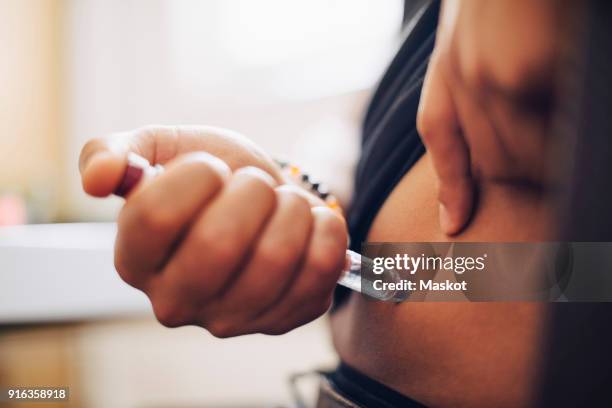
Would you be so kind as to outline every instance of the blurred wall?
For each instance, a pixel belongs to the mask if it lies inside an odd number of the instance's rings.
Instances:
[[[61,150],[60,131],[62,124],[60,67],[61,18],[63,2],[54,0],[0,0],[0,108],[0,193],[10,191],[25,195],[32,205],[31,212],[35,218],[45,219],[54,217],[59,207],[61,168],[58,164]]]
[[[66,120],[65,180],[69,202],[66,211],[69,220],[111,220],[121,204],[120,199],[94,200],[82,194],[75,165],[81,147],[88,138],[153,123],[170,124],[208,124],[235,129],[251,138],[271,154],[294,160],[319,178],[328,182],[337,195],[346,196],[345,188],[352,185],[350,170],[336,184],[332,179],[343,173],[342,169],[324,169],[323,155],[335,157],[341,168],[349,168],[357,151],[358,124],[367,95],[361,91],[369,89],[378,79],[396,49],[402,14],[402,5],[400,1],[354,0],[166,0],[66,0]],[[304,155],[316,136],[318,161]],[[340,164],[346,152],[346,161]]]
[[[357,152],[358,125],[369,91],[378,79],[398,45],[402,1],[350,0],[291,0],[24,0],[0,0],[0,199],[5,192],[19,193],[27,201],[29,222],[112,220],[121,205],[120,199],[95,200],[82,193],[77,166],[79,151],[88,138],[153,123],[174,124],[209,124],[233,128],[250,137],[272,154],[293,160],[330,185],[341,199],[350,196],[352,166]]]

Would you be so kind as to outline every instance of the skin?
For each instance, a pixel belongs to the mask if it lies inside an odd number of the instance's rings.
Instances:
[[[554,105],[556,68],[563,60],[571,18],[575,17],[580,2],[513,0],[453,0],[443,2],[435,45],[424,83],[417,121],[417,126],[430,155],[438,181],[439,219],[441,230],[450,235],[457,234],[468,225],[478,201],[478,186],[484,183],[511,181],[527,182],[537,189],[555,177],[542,165],[550,147],[546,135]]]
[[[85,191],[102,197],[116,188],[106,178],[118,183],[126,163],[125,154],[128,149],[166,165],[166,172],[130,193],[118,219],[115,265],[122,279],[148,295],[157,318],[164,326],[199,325],[219,338],[251,333],[282,334],[325,313],[344,260],[347,241],[346,225],[336,213],[322,206],[316,199],[285,180],[280,172],[248,144],[236,144],[235,134],[212,128],[150,127],[93,140],[82,150],[81,167]],[[403,393],[432,406],[526,406],[534,404],[547,307],[536,303],[403,303],[398,306],[381,302],[372,302],[356,295],[331,318],[334,344],[343,361]],[[435,174],[428,154],[407,173],[388,198],[371,227],[369,241],[419,242],[478,241],[540,241],[554,238],[554,196],[527,183],[504,181],[481,184],[480,203],[468,228],[452,239],[439,228]],[[231,151],[230,164],[201,150],[211,142],[218,151]]]
[[[347,303],[331,316],[334,344],[342,360],[348,364],[398,391],[430,406],[479,407],[495,406],[500,407],[537,406],[536,393],[540,378],[539,369],[549,306],[540,303],[501,302],[497,303],[474,303],[406,302],[398,305],[372,301],[354,293]],[[441,230],[437,221],[439,217],[435,185],[431,181],[436,178],[430,158],[427,154],[404,177],[386,201],[373,223],[367,240],[374,242],[446,242],[454,241],[521,242],[550,240],[554,234],[554,198],[518,184],[492,183],[482,186],[479,206],[470,225],[461,233],[451,238]]]
[[[579,13],[580,5],[567,2],[515,0],[452,0],[443,3],[435,46],[425,79],[416,124],[428,152],[405,176],[388,198],[375,219],[368,237],[369,241],[406,242],[489,241],[520,242],[555,240],[557,197],[555,191],[560,177],[545,166],[562,142],[549,136],[551,114],[554,110],[556,70],[563,60],[570,19]],[[549,309],[547,305],[534,303],[406,303],[396,306],[368,301],[354,294],[346,306],[332,316],[333,337],[338,352],[344,361],[385,384],[430,406],[475,407],[497,406],[501,407],[538,406],[537,391],[541,379],[539,370]]]
[[[282,334],[323,314],[331,304],[331,295],[345,260],[347,234],[344,219],[318,199],[285,180],[278,168],[252,144],[233,132],[211,128],[149,127],[130,132],[93,139],[83,148],[80,163],[84,190],[93,196],[103,197],[111,194],[121,179],[126,163],[126,152],[133,151],[153,162],[165,164],[166,172],[154,179],[140,184],[129,195],[119,216],[115,252],[115,266],[120,276],[129,284],[143,291],[150,298],[156,318],[165,326],[200,325],[219,338],[252,333]],[[208,150],[224,157],[224,161],[201,150]]]
[[[265,153],[241,136],[226,130],[204,127],[162,127],[156,126],[94,139],[83,148],[80,163],[84,191],[101,198],[113,192],[123,174],[128,150],[168,167],[162,176],[139,187],[129,196],[119,217],[115,264],[123,280],[147,293],[159,322],[170,327],[195,323],[219,337],[259,332],[280,335],[325,313],[344,260],[347,237],[345,221],[316,198],[290,183]],[[429,152],[402,179],[376,217],[368,238],[372,241],[533,241],[554,239],[554,184],[543,165],[549,151],[547,132],[552,98],[551,69],[560,53],[554,28],[560,26],[554,2],[457,0],[443,4],[437,41],[424,84],[417,126]],[[334,343],[341,359],[364,373],[428,405],[462,407],[494,406],[507,407],[535,405],[547,308],[537,303],[405,303],[398,305],[369,301],[356,295],[331,318]]]

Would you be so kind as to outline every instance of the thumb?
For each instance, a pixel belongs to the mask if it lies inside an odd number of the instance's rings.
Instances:
[[[79,161],[79,168],[83,189],[87,194],[97,197],[105,197],[113,193],[121,181],[127,165],[127,155],[131,152],[138,154],[151,162],[155,159],[156,147],[156,139],[155,132],[150,132],[145,129],[140,129],[134,131],[110,134],[106,136],[89,140],[81,150]]]

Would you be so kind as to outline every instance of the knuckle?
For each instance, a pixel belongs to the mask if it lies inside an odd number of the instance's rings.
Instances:
[[[140,203],[137,213],[137,220],[139,227],[153,234],[163,234],[174,228],[176,223],[176,216],[171,209],[158,208],[154,205],[146,203]]]
[[[323,224],[321,227],[324,236],[328,242],[324,249],[327,249],[333,253],[344,253],[347,243],[347,235],[346,226],[343,220],[331,212],[333,210],[329,210],[329,215],[323,220]]]
[[[321,230],[322,242],[315,243],[312,248],[307,261],[308,267],[312,269],[322,278],[329,276],[336,275],[341,269],[345,262],[346,244],[346,233],[344,225],[340,219],[333,215],[331,215],[322,221]]]
[[[222,339],[225,338],[234,337],[242,334],[239,329],[235,324],[229,321],[225,320],[215,320],[207,324],[206,328],[214,337]]]
[[[264,199],[276,205],[277,199],[273,186],[267,182],[256,177],[257,181],[256,181],[258,193],[262,195]]]
[[[514,53],[501,61],[493,60],[489,63],[488,68],[489,80],[497,87],[512,92],[518,91],[525,88],[525,86],[533,85],[535,81],[543,82],[542,76],[550,66],[549,64],[555,57],[552,48],[546,51],[532,52],[536,50]]]
[[[444,137],[445,127],[449,120],[446,118],[444,113],[435,108],[426,108],[418,110],[416,123],[417,131],[419,134],[428,145],[442,145],[445,143],[436,143]]]
[[[461,79],[466,86],[473,91],[480,90],[484,88],[486,83],[486,74],[484,66],[482,62],[476,58],[472,58],[462,62],[459,68],[459,74]]]
[[[335,242],[338,242],[341,249],[345,249],[347,242],[347,234],[346,225],[344,221],[339,217],[334,214],[328,220],[327,227],[329,236],[332,237]]]
[[[226,177],[229,170],[225,164],[218,159],[204,152],[194,152],[186,155],[185,159],[188,165],[193,166],[193,171],[198,174],[194,176],[199,179],[213,180],[216,183],[217,187],[221,187],[224,183]]]
[[[126,274],[128,269],[127,268],[125,260],[122,251],[115,250],[114,259],[114,265],[115,269],[122,278],[124,274]]]
[[[283,186],[277,190],[278,194],[277,200],[278,204],[278,211],[282,212],[286,217],[291,218],[296,222],[306,225],[310,227],[312,223],[313,219],[310,202],[308,200],[304,195],[305,191],[295,191],[300,187],[294,186]]]
[[[179,327],[188,324],[188,319],[186,319],[177,304],[170,303],[164,302],[157,302],[152,299],[152,302],[154,314],[159,323],[163,325],[164,327],[173,328]]]
[[[297,327],[297,325],[293,324],[288,325],[286,324],[284,325],[276,326],[265,329],[261,332],[268,335],[277,336],[283,335],[291,331]]]
[[[285,201],[288,208],[299,213],[304,213],[302,214],[310,213],[310,205],[306,198],[299,192],[289,188],[279,191],[280,199]]]
[[[417,113],[416,123],[417,131],[424,141],[430,146],[435,144],[437,148],[443,147],[445,145],[444,141],[449,128],[448,124],[452,123],[453,119],[450,115],[450,113],[443,110],[436,106],[430,105],[432,106],[421,106]]]
[[[418,110],[416,122],[416,127],[419,134],[422,138],[429,141],[433,136],[435,134],[434,129],[436,125],[436,121],[432,119],[432,116],[429,110],[425,108]]]
[[[114,252],[113,261],[115,269],[122,280],[129,285],[135,288],[143,290],[147,280],[147,273],[138,269],[138,265],[136,261],[128,256],[129,253],[123,249],[121,245],[117,245]]]
[[[224,175],[220,167],[214,165],[209,162],[205,162],[201,161],[198,164],[199,171],[202,173],[203,177],[210,180],[214,180],[214,181],[218,187],[222,186],[224,182]]]
[[[255,167],[246,167],[238,170],[236,177],[244,178],[246,182],[256,190],[258,194],[260,194],[271,200],[276,200],[276,196],[274,188],[275,186],[275,181],[267,172]]]
[[[116,249],[114,259],[114,265],[117,272],[121,279],[129,285],[133,287],[138,287],[138,281],[133,273],[129,267],[123,251],[117,250]]]
[[[344,258],[343,256],[339,256],[339,252],[337,248],[333,248],[333,245],[325,246],[320,248],[314,252],[308,262],[309,269],[313,270],[318,277],[325,280],[331,276],[335,276],[340,271],[343,264]]]

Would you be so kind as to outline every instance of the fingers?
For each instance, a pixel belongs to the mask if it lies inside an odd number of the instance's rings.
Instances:
[[[234,278],[268,219],[272,214],[276,205],[273,179],[261,170],[250,167],[237,170],[224,189],[218,196],[199,216],[186,235],[180,246],[167,264],[162,274],[153,283],[151,297],[161,292],[171,292],[173,295],[162,295],[176,298],[183,302],[195,304],[202,304],[219,295]]]
[[[229,169],[204,152],[180,157],[167,165],[163,174],[139,187],[130,195],[120,216],[116,252],[116,266],[123,279],[144,291],[150,299],[156,316],[162,324],[171,327],[196,323],[220,338],[254,332],[279,333],[286,332],[319,316],[328,309],[336,282],[344,264],[347,241],[346,227],[342,218],[327,207],[311,208],[302,191],[292,185],[275,189],[274,179],[255,167],[239,169],[227,181]]]
[[[313,222],[309,204],[304,198],[292,191],[293,186],[282,186],[277,191],[277,207],[276,211],[256,244],[249,262],[231,290],[225,294],[221,308],[231,312],[238,305],[251,310],[264,309],[278,298],[291,280],[301,261],[309,240]]]
[[[329,209],[321,207],[303,213],[303,202],[295,201],[295,197],[279,198],[279,205],[283,206],[283,214],[277,220],[273,218],[264,233],[272,233],[285,216],[300,214],[306,222],[300,227],[308,229],[308,223],[312,222],[308,241],[301,254],[296,253],[286,258],[285,269],[276,269],[280,262],[274,259],[271,274],[265,274],[267,267],[260,263],[266,260],[253,256],[253,263],[236,281],[236,286],[226,292],[222,300],[200,303],[193,300],[193,294],[184,286],[164,280],[163,284],[155,285],[148,294],[151,299],[156,316],[165,326],[172,327],[188,324],[196,324],[208,329],[214,336],[222,338],[253,333],[281,334],[317,318],[329,308],[333,291],[345,261],[346,241],[346,229],[342,220]],[[288,238],[298,245],[303,242],[303,237]],[[312,219],[307,218],[310,211]],[[268,238],[263,237],[262,242]]]
[[[276,210],[254,247],[249,260],[230,288],[217,300],[206,306],[201,322],[209,322],[223,320],[225,325],[237,329],[245,329],[258,316],[269,310],[284,294],[297,275],[310,239],[313,221],[309,203],[300,194],[295,186],[282,186],[277,189],[277,205]]]
[[[140,187],[130,196],[120,214],[118,221],[118,230],[115,249],[115,265],[123,279],[134,286],[141,287],[149,275],[156,273],[170,255],[175,244],[197,214],[221,189],[230,172],[228,167],[220,160],[204,152],[199,152],[181,156],[168,165],[165,172],[146,185]]]
[[[325,207],[311,209],[307,201],[295,187],[284,186],[274,191],[271,179],[254,169],[238,170],[225,187],[199,216],[166,265],[162,273],[153,275],[144,287],[159,321],[169,327],[191,324],[201,325],[219,338],[257,332],[276,334],[286,332],[319,316],[329,308],[332,293],[345,262],[347,236],[344,221],[333,211]],[[148,185],[142,191],[137,194],[147,193]]]
[[[314,222],[310,242],[299,273],[291,285],[285,292],[283,297],[266,313],[251,323],[247,332],[253,332],[258,331],[269,334],[282,334],[314,319],[326,312],[331,303],[331,297],[346,260],[347,236],[345,222],[327,207],[316,207],[311,210]]]
[[[431,155],[431,159],[439,180],[439,211],[440,225],[444,233],[451,235],[459,233],[469,220],[474,202],[474,186],[470,170],[470,153],[460,130],[459,120],[451,93],[445,75],[442,70],[441,61],[445,56],[433,55],[425,79],[417,117],[417,127],[423,141]]]

